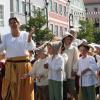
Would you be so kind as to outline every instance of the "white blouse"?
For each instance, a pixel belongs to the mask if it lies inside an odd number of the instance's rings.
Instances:
[[[33,40],[30,41],[32,42],[27,42],[28,40],[28,33],[24,31],[22,31],[21,30],[20,35],[19,37],[14,37],[10,34],[6,34],[2,36],[2,43],[0,45],[0,52],[4,50],[6,51],[6,56],[7,58],[21,56],[25,56],[26,55],[26,51],[29,50],[33,50],[35,48],[35,44]]]
[[[77,73],[80,77],[80,81],[79,79],[80,86],[91,86],[97,84],[97,81],[96,72],[98,69],[98,67],[95,61],[94,57],[90,56],[85,57],[87,58],[81,58],[83,57],[80,58],[77,64],[78,64],[78,71]],[[88,68],[92,70],[87,72],[83,75],[81,75],[82,71],[83,71]]]
[[[69,79],[73,78],[72,77],[71,73],[73,69],[74,64],[76,63],[79,57],[78,50],[77,48],[71,45],[68,49],[65,45],[65,49],[64,53],[67,54],[68,58],[68,60],[65,66],[66,77]]]
[[[48,61],[45,63],[48,63],[48,67],[49,71],[48,75],[48,79],[58,81],[63,81],[65,78],[65,68],[64,70],[65,65],[65,61],[62,55],[60,54],[56,55],[52,60],[52,55],[49,59],[48,57]]]
[[[37,85],[40,86],[48,85],[48,69],[46,69],[44,68],[45,60],[47,59],[40,59],[36,61],[33,65],[32,70],[28,73],[32,78],[36,78],[37,80]],[[41,78],[41,76],[42,76],[42,77]]]

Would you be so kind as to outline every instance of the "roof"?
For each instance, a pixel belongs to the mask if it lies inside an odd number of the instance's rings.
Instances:
[[[100,3],[100,0],[84,0],[84,3],[87,4],[96,4]]]

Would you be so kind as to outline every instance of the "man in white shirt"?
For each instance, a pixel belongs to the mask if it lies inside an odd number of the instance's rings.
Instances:
[[[6,59],[5,76],[3,80],[2,89],[2,98],[8,100],[34,100],[33,85],[31,79],[32,78],[24,80],[20,80],[21,75],[27,72],[31,69],[31,65],[28,55],[28,50],[33,50],[35,48],[35,44],[33,40],[32,39],[32,34],[35,30],[34,29],[29,33],[20,31],[20,24],[17,18],[15,17],[13,17],[9,19],[9,24],[11,31],[9,34],[5,34],[2,38],[2,40],[0,46],[0,51],[6,50]]]

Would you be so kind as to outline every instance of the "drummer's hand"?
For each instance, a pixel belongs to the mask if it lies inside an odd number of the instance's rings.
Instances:
[[[31,28],[31,31],[29,33],[28,38],[28,42],[31,42],[32,36],[32,35],[35,31],[35,27]]]

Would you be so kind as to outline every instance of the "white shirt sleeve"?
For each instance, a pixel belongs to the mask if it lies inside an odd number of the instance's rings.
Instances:
[[[32,50],[36,48],[36,46],[33,40],[30,41],[32,42],[26,42],[26,49],[28,50]]]
[[[100,56],[98,55],[96,55],[97,60],[97,64],[100,70]]]
[[[36,48],[35,42],[32,40],[29,42],[28,41],[28,34],[30,34],[26,32],[25,34],[26,42],[25,44],[26,50],[32,50]]]
[[[98,70],[99,69],[95,60],[92,56],[89,60],[88,65],[89,63],[89,68],[94,72]]]

